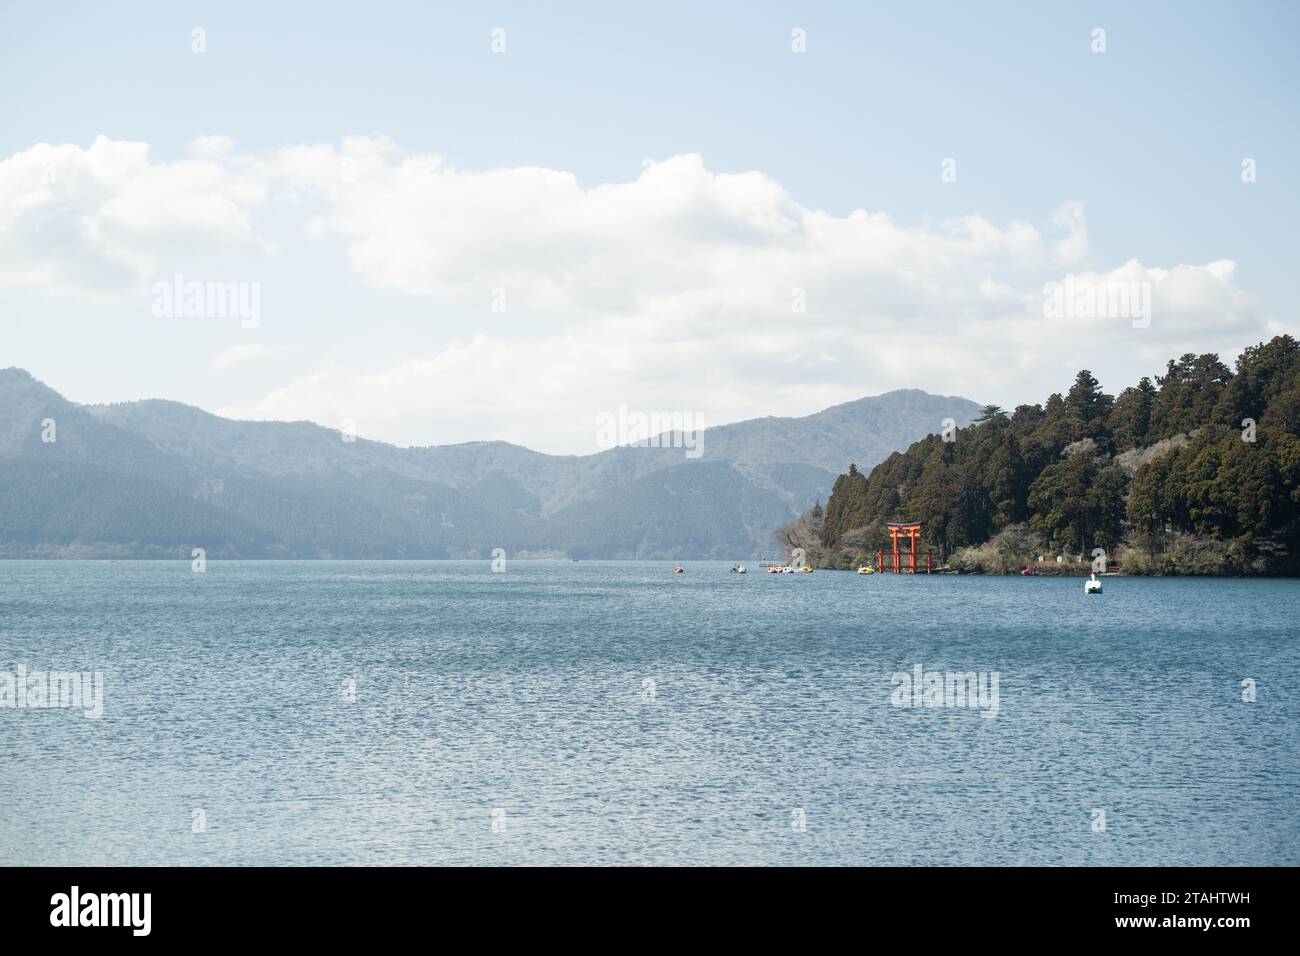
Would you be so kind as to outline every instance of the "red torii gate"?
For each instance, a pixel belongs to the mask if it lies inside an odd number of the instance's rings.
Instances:
[[[918,545],[922,526],[922,522],[888,522],[887,527],[891,538],[892,548],[892,559],[889,569],[896,574],[905,572],[914,574],[918,572],[917,559]],[[877,571],[882,572],[887,570],[885,562],[886,552],[878,550]],[[928,574],[933,572],[933,551],[927,548],[927,559],[924,571]],[[909,540],[909,549],[905,551],[900,550],[900,542],[904,539]],[[907,566],[902,566],[901,557],[906,557],[908,561]]]

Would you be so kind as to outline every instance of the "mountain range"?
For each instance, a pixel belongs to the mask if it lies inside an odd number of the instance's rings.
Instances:
[[[867,468],[940,428],[947,417],[964,427],[981,408],[969,400],[904,389],[845,403],[805,417],[757,419],[706,429],[698,458],[688,458],[681,447],[623,446],[584,456],[548,455],[500,441],[403,448],[351,436],[308,422],[257,422],[226,419],[180,403],[157,399],[95,406],[72,403],[22,369],[0,369],[0,557],[188,557],[199,546],[212,558],[427,558],[488,557],[496,547],[515,557],[746,559],[776,552],[775,530],[828,495],[838,474],[851,462]]]

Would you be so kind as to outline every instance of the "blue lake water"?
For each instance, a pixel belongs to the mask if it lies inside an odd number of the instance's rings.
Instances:
[[[1084,598],[1081,579],[809,575],[727,574],[727,564],[691,562],[680,576],[666,563],[512,562],[495,575],[487,562],[212,562],[198,575],[187,562],[0,562],[0,670],[104,672],[103,717],[88,720],[77,709],[0,707],[0,864],[1067,864],[1100,865],[1300,864],[1300,581],[1106,578],[1104,595]],[[998,707],[898,707],[891,674],[928,671],[998,672]],[[1244,679],[1256,681],[1256,700],[1242,701]]]

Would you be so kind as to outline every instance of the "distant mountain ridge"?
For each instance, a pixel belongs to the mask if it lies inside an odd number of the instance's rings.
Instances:
[[[22,369],[0,369],[0,556],[188,556],[192,547],[204,547],[209,556],[263,558],[417,558],[486,557],[498,546],[508,553],[599,558],[746,558],[775,553],[775,529],[829,494],[837,474],[851,462],[867,468],[952,420],[965,426],[981,408],[969,400],[905,389],[850,402],[801,418],[763,418],[708,428],[699,459],[687,459],[680,447],[621,447],[585,456],[552,456],[500,441],[405,449],[359,438],[345,442],[337,431],[307,422],[250,422],[225,419],[184,404],[159,399],[90,407],[72,403]],[[54,421],[54,441],[42,441],[45,420]]]

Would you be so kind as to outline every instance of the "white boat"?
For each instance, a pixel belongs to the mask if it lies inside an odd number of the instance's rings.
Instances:
[[[743,574],[747,573],[747,569],[741,564],[738,564],[733,566],[730,570],[731,572]]]
[[[1102,593],[1102,583],[1097,579],[1096,572],[1093,571],[1089,580],[1085,582],[1084,591],[1085,595],[1098,594]]]

